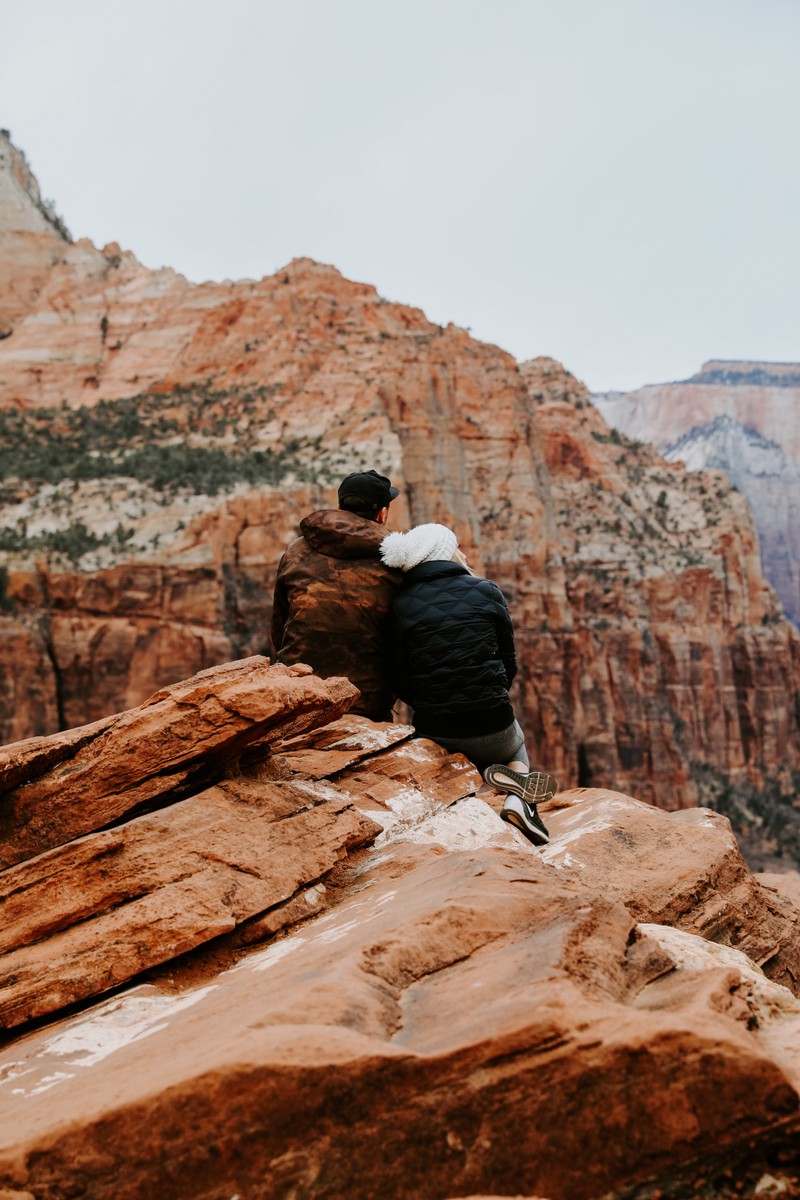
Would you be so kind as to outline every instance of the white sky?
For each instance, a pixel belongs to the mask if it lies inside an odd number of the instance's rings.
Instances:
[[[389,299],[419,305],[435,322],[453,321],[524,359],[541,353],[557,357],[595,391],[688,377],[711,356],[800,361],[800,0],[0,0],[0,123],[26,153],[43,189],[76,237],[119,242],[151,267],[171,265],[194,280],[259,277],[302,255],[334,264],[348,277],[373,283]]]

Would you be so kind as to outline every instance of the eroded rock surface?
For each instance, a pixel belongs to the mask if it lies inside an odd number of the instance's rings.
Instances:
[[[221,775],[226,762],[277,727],[284,736],[337,716],[351,705],[359,692],[346,680],[320,681],[306,668],[271,666],[266,658],[256,657],[210,669],[155,694],[144,704],[111,720],[53,737],[18,743],[0,751],[0,866],[9,866],[176,794],[194,790],[205,780]],[[24,763],[28,781],[12,786]],[[12,785],[3,789],[3,775]]]
[[[0,1026],[11,1027],[109,989],[149,967],[165,962],[287,900],[331,870],[343,852],[374,838],[380,829],[348,802],[311,782],[261,784],[242,778],[227,780],[167,810],[144,816],[116,829],[86,837],[0,874],[0,898],[5,922],[0,937],[0,969],[11,982],[0,985]]]
[[[412,736],[409,728],[341,714],[325,725],[336,681],[317,681],[317,727],[297,732],[294,687],[316,681],[252,663],[235,667],[283,692],[285,721],[227,765],[223,779],[190,795],[167,797],[158,810],[91,833],[0,872],[5,893],[0,1003],[14,1029],[0,1050],[0,1186],[42,1200],[84,1193],[94,1198],[355,1197],[525,1196],[559,1200],[694,1195],[697,1181],[732,1170],[730,1195],[753,1194],[769,1165],[790,1187],[800,1122],[800,1002],[784,981],[797,990],[798,908],[749,874],[724,818],[699,810],[664,813],[625,795],[589,789],[559,793],[544,811],[553,839],[541,854],[499,818],[497,797],[463,758]]]
[[[766,974],[796,992],[800,989],[800,905],[766,885],[774,877],[761,875],[762,883],[748,870],[727,818],[708,809],[693,808],[669,813],[619,793],[593,789],[561,793],[556,801],[542,808],[555,839],[540,854],[569,878],[576,878],[621,901],[638,921],[660,923],[696,933],[708,939],[743,950]],[[787,928],[795,933],[787,938]]]

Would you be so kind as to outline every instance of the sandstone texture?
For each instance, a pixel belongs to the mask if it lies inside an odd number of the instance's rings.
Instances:
[[[3,803],[0,812],[0,867],[4,867],[60,845],[178,792],[196,789],[199,782],[221,775],[225,763],[278,724],[286,734],[340,715],[359,694],[347,680],[319,681],[307,668],[270,666],[267,659],[254,658],[209,670],[156,694],[145,704],[116,718],[56,738],[0,748],[0,779],[18,777],[21,759],[30,778],[0,794]],[[57,751],[63,760],[39,774]]]
[[[150,271],[121,249],[70,242],[40,213],[32,187],[15,180],[14,203],[5,208],[0,290],[16,313],[0,350],[0,740],[44,736],[139,706],[156,690],[222,662],[270,652],[267,636],[276,563],[305,513],[335,504],[336,483],[350,469],[376,467],[403,489],[390,514],[394,529],[429,520],[453,525],[474,568],[499,582],[514,616],[521,669],[512,695],[536,761],[568,785],[615,788],[671,810],[707,800],[732,818],[758,867],[800,861],[798,637],[760,573],[757,536],[747,506],[721,475],[690,473],[611,430],[592,406],[587,390],[550,358],[523,364],[456,327],[432,324],[419,309],[387,301],[368,285],[347,281],[333,268],[302,258],[260,281],[193,284],[170,271]],[[16,295],[17,248],[33,235],[50,239],[53,258],[42,284]]]
[[[792,1196],[800,1178],[800,908],[749,873],[725,818],[705,810],[662,811],[623,794],[593,788],[562,791],[542,809],[553,838],[541,854],[496,815],[497,799],[465,759],[412,736],[410,727],[332,714],[329,695],[350,687],[254,662],[206,673],[207,701],[228,707],[231,676],[267,686],[273,709],[286,706],[209,787],[161,795],[154,810],[90,832],[0,871],[3,900],[0,1074],[0,1196],[128,1198],[315,1197],[540,1197],[548,1200],[763,1195],[770,1182]],[[16,776],[61,768],[94,743],[83,730],[15,751]],[[144,740],[129,751],[130,778],[150,778],[152,750]],[[298,731],[296,687],[316,688]],[[209,745],[209,770],[218,771],[215,746]]]
[[[607,421],[632,437],[652,442],[672,461],[680,460],[693,470],[720,469],[749,502],[758,528],[764,575],[774,587],[787,615],[797,625],[800,621],[800,429],[797,416],[800,405],[800,363],[779,363],[711,360],[690,380],[646,386],[630,393],[608,393],[592,397]]]

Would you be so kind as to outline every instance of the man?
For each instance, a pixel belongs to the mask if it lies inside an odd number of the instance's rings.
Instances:
[[[394,699],[388,653],[388,629],[392,602],[402,579],[402,573],[385,567],[379,555],[391,502],[400,492],[387,477],[373,470],[349,474],[338,487],[339,510],[319,510],[305,517],[300,526],[302,536],[288,547],[280,560],[275,587],[271,631],[274,659],[285,664],[308,663],[320,677],[345,676],[362,692],[352,711],[376,720],[389,720]]]

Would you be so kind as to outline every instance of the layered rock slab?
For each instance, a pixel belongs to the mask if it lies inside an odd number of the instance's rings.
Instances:
[[[706,808],[667,812],[623,794],[602,789],[576,789],[561,793],[542,808],[553,839],[540,855],[566,878],[578,880],[623,903],[637,920],[676,927],[745,952],[770,978],[797,993],[800,989],[800,907],[758,882],[747,868],[727,818]]]
[[[589,790],[559,794],[545,811],[553,842],[539,855],[475,794],[482,781],[468,763],[394,725],[376,726],[351,716],[294,737],[288,730],[226,762],[227,778],[194,796],[7,869],[0,878],[29,882],[28,892],[10,885],[4,910],[16,918],[5,944],[33,993],[49,940],[54,973],[68,988],[78,949],[100,979],[100,945],[135,966],[142,942],[163,940],[164,956],[180,952],[186,914],[196,904],[195,928],[212,941],[199,986],[188,959],[66,1021],[16,1037],[0,1051],[0,1184],[46,1198],[72,1194],[137,1197],[328,1196],[511,1194],[582,1200],[693,1168],[691,1163],[797,1137],[800,1076],[800,1004],[739,951],[706,937],[764,950],[768,941],[785,965],[797,930],[788,907],[759,935],[766,913],[742,863],[732,860],[728,825],[705,814],[662,814],[628,797]],[[298,919],[301,927],[219,972],[210,951],[241,931],[267,936]],[[141,901],[153,904],[157,918],[136,924]],[[271,906],[254,921],[247,914],[266,897]],[[327,912],[309,902],[324,891]]]
[[[383,826],[355,805],[358,799],[385,825],[397,821],[392,805],[401,812],[424,795],[426,816],[471,793],[479,778],[466,761],[430,743],[396,746],[412,732],[406,725],[378,725],[355,715],[304,735],[250,749],[247,765],[234,765],[231,776],[212,788],[106,831],[95,832],[0,872],[0,900],[6,925],[0,932],[0,1027],[15,1027],[101,993],[248,922],[237,942],[246,944],[309,915],[321,898],[311,892],[346,854],[381,835]],[[281,670],[277,674],[291,697],[291,677]],[[286,726],[296,725],[296,714],[287,703]],[[301,760],[310,769],[307,777],[296,772]],[[250,665],[257,681],[263,672]]]
[[[226,764],[250,744],[277,728],[283,737],[342,715],[359,693],[346,679],[319,680],[305,667],[270,666],[267,658],[257,656],[208,670],[155,694],[144,705],[87,728],[0,749],[0,789],[4,773],[11,786],[0,794],[0,870],[118,820],[142,808],[199,790],[204,784],[222,776]],[[30,780],[13,786],[24,766]]]
[[[297,737],[287,737],[271,747],[270,766],[311,779],[320,779],[336,775],[369,755],[374,754],[408,738],[414,732],[410,726],[386,722],[375,722],[350,714],[342,718],[328,722],[324,727],[305,732]],[[253,748],[254,756],[258,756],[262,749],[257,743]],[[435,751],[430,757],[433,766],[436,761]],[[422,761],[426,761],[430,754],[422,754]]]
[[[0,1026],[11,1027],[98,994],[233,929],[247,919],[283,903],[327,873],[348,850],[374,838],[381,828],[352,807],[348,800],[312,783],[263,784],[234,778],[164,810],[137,819],[117,829],[93,835],[0,873],[0,902],[5,922],[0,933]]]
[[[550,1196],[551,1200],[585,1200],[670,1170],[674,1164],[764,1133],[798,1131],[800,1006],[786,990],[768,982],[735,950],[722,965],[702,939],[683,933],[680,955],[636,924],[624,906],[586,889],[544,864],[494,818],[502,843],[459,854],[393,841],[383,862],[367,853],[341,906],[267,949],[255,952],[205,986],[175,996],[140,987],[56,1028],[18,1041],[0,1082],[0,1182],[55,1197],[66,1179],[101,1200],[117,1195],[122,1177],[129,1197],[170,1196],[442,1197],[482,1193]],[[781,1036],[765,1044],[770,1021]],[[757,1009],[763,1025],[747,1020]]]

